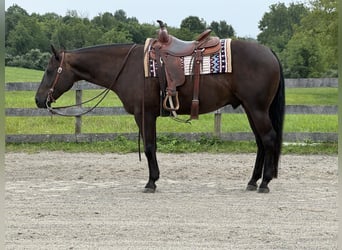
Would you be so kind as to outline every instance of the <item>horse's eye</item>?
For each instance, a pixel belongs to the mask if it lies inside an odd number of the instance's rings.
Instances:
[[[46,69],[46,73],[48,74],[52,74],[53,73],[53,69],[49,67],[49,68]]]

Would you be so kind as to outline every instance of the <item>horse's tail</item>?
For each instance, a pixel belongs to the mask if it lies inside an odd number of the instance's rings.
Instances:
[[[280,77],[278,89],[276,94],[271,104],[269,112],[270,118],[274,129],[276,133],[276,141],[274,155],[274,161],[275,165],[274,170],[274,178],[277,178],[279,161],[281,152],[283,135],[283,129],[285,109],[285,83],[283,73],[283,69],[278,57],[277,56],[274,51],[272,51],[276,58],[279,64],[280,72]]]

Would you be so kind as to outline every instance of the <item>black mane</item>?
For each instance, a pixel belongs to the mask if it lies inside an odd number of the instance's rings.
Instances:
[[[69,50],[69,52],[85,52],[89,50],[99,49],[103,49],[117,47],[122,46],[126,46],[130,45],[131,46],[135,43],[130,43],[122,44],[116,43],[114,44],[103,44],[91,46]]]

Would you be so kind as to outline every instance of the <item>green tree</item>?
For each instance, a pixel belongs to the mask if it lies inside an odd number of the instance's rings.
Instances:
[[[7,44],[9,48],[8,52],[15,55],[22,55],[26,53],[33,48],[42,48],[46,49],[48,47],[49,41],[46,35],[42,30],[39,24],[35,18],[26,17],[19,21],[18,23],[9,33],[7,41]]]
[[[103,31],[104,32],[111,30],[114,26],[115,27],[118,21],[117,20],[112,13],[106,12],[104,13],[99,15],[95,17],[91,20],[92,24]]]
[[[325,69],[325,66],[322,60],[323,56],[321,52],[322,50],[319,44],[315,42],[315,40],[307,36],[303,33],[296,33],[288,43],[283,53],[283,57],[284,73],[286,77],[297,78],[320,77]]]
[[[106,12],[91,19],[81,17],[76,10],[69,10],[64,17],[55,13],[37,14],[33,14],[29,15],[24,9],[17,5],[13,5],[6,10],[6,31],[5,36],[6,56],[5,61],[7,65],[37,68],[42,67],[50,50],[50,44],[67,49],[73,49],[105,43],[136,43],[143,44],[148,37],[156,37],[158,26],[157,24],[140,24],[137,18],[133,17],[127,17],[125,11],[120,9],[112,13]],[[169,33],[183,40],[193,40],[206,29],[207,25],[204,20],[194,16],[189,16],[183,20],[180,28],[174,27],[168,27]],[[234,32],[233,28],[224,21],[213,22],[214,33],[222,37],[232,36]]]
[[[149,38],[156,37],[157,32],[157,28],[156,25],[148,24],[144,23],[139,26],[143,37],[145,38],[143,39]]]
[[[187,28],[190,32],[199,34],[203,32],[206,28],[206,24],[204,20],[200,20],[199,17],[194,16],[190,16],[182,20],[180,27],[180,29],[186,30]]]
[[[270,11],[264,14],[258,26],[261,31],[261,33],[257,36],[257,40],[261,43],[272,48],[275,52],[279,53],[282,52],[293,35],[295,25],[299,25],[302,18],[304,16],[309,12],[308,8],[303,4],[297,4],[291,3],[288,8],[284,3],[279,3],[270,6]]]
[[[121,9],[116,11],[115,10],[114,16],[117,21],[122,22],[126,22],[127,20],[127,16],[125,11]]]
[[[89,43],[89,39],[93,39],[89,36],[93,34],[92,25],[88,18],[80,18],[75,11],[69,11],[68,13],[57,26],[55,31],[52,36],[52,43],[68,49],[72,49],[84,47],[86,45],[94,45],[91,43]]]
[[[7,38],[10,32],[11,31],[16,27],[19,22],[28,17],[29,17],[28,13],[24,9],[19,6],[15,4],[14,4],[5,11],[5,38],[7,41]]]
[[[300,24],[294,26],[294,33],[281,56],[285,65],[285,76],[290,77],[337,77],[337,47],[337,37],[338,35],[337,0],[315,0],[311,2],[310,11],[301,19]]]
[[[193,40],[197,38],[199,33],[195,33],[191,31],[187,28],[179,28],[181,29],[171,27],[169,28],[168,26],[168,32],[174,36],[180,39],[184,40],[189,41]]]
[[[31,15],[33,16],[37,19],[42,31],[46,36],[49,42],[51,43],[53,38],[53,35],[61,22],[62,22],[62,17],[58,15],[55,13],[47,13],[43,15],[33,14]],[[49,48],[38,48],[42,51],[46,51],[49,52],[50,50],[50,46],[47,47]]]
[[[107,44],[114,43],[131,43],[132,41],[132,35],[126,30],[119,30],[115,28],[113,28],[113,29],[107,32],[103,35],[101,39],[103,42],[104,43],[109,43]]]
[[[235,32],[234,28],[230,25],[228,25],[226,21],[219,21],[221,22],[212,21],[209,27],[218,37],[223,38],[233,37],[235,36]]]
[[[130,19],[126,21],[128,22],[122,22],[120,26],[119,25],[120,29],[118,29],[122,32],[127,32],[129,33],[131,38],[130,37],[131,42],[142,44],[145,42],[146,38],[140,26],[139,22],[133,19]]]
[[[321,62],[322,76],[337,76],[338,60],[338,25],[337,0],[315,0],[310,3],[312,4],[311,11],[302,19],[300,27],[297,27],[296,33],[303,33],[307,37],[311,39],[320,46],[321,50],[322,58]]]

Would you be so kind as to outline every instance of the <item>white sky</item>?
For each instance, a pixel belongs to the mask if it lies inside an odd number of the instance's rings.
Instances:
[[[133,0],[117,0],[113,1],[103,0],[90,1],[84,0],[58,0],[54,1],[42,0],[5,0],[5,10],[14,4],[18,5],[24,9],[30,14],[35,13],[43,14],[49,12],[53,12],[58,14],[64,16],[68,10],[75,10],[83,17],[87,17],[91,19],[100,13],[109,12],[113,13],[117,10],[121,9],[125,11],[127,17],[136,17],[140,23],[155,23],[157,19],[163,20],[168,26],[179,27],[182,20],[189,16],[195,16],[205,20],[208,25],[213,21],[219,21],[223,20],[232,25],[238,36],[243,37],[247,36],[256,38],[259,32],[258,24],[264,14],[269,11],[269,6],[276,3],[280,2],[284,3],[288,6],[290,2],[308,2],[308,0],[218,0],[214,1],[188,0],[155,1]],[[204,3],[211,4],[206,6]]]

